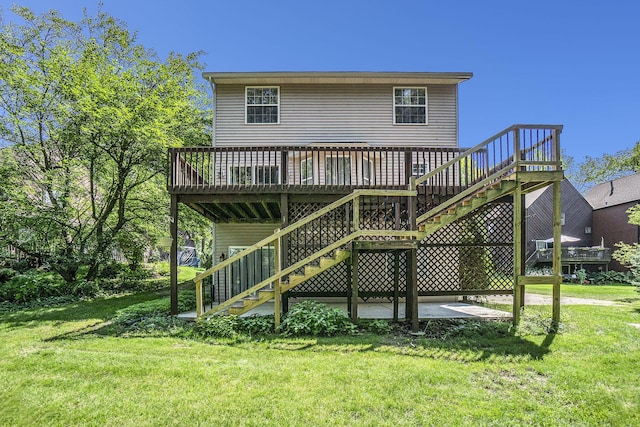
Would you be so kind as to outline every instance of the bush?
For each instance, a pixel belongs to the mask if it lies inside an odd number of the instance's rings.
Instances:
[[[15,270],[10,268],[0,268],[0,283],[6,282],[7,281],[16,276],[19,273]]]
[[[390,334],[393,330],[393,326],[387,321],[383,319],[376,319],[374,320],[359,320],[360,327],[366,331],[370,332],[374,334]]]
[[[56,279],[52,273],[41,273],[37,271],[30,271],[23,274],[17,274],[0,286],[0,299],[8,302],[23,303],[49,297],[64,295],[67,291],[61,281]]]
[[[253,316],[239,318],[239,327],[241,331],[253,335],[253,334],[260,335],[266,335],[275,333],[275,319],[273,315],[251,315]]]
[[[239,333],[239,318],[234,315],[217,315],[199,319],[196,324],[195,331],[197,335],[203,338],[215,337],[222,338],[231,338],[236,337]]]
[[[595,284],[605,284],[618,283],[633,284],[633,276],[631,272],[624,273],[616,271],[608,271],[606,272],[600,272],[590,275],[590,281]]]
[[[281,333],[287,336],[299,336],[303,335],[322,336],[331,336],[339,334],[352,334],[357,331],[357,327],[350,320],[342,310],[335,308],[331,308],[324,304],[314,301],[308,300],[294,305],[291,309],[284,317],[279,329]]]

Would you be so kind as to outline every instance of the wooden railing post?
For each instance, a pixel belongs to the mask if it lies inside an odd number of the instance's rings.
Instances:
[[[195,282],[196,292],[196,317],[199,318],[202,314],[203,312],[203,308],[204,304],[203,299],[202,280],[199,280]]]
[[[274,323],[276,328],[278,328],[280,324],[281,308],[281,281],[280,276],[281,268],[282,238],[278,237],[275,242],[274,251],[274,266],[276,278],[274,282]],[[279,228],[276,233],[280,231]]]
[[[418,332],[419,327],[418,306],[417,266],[417,247],[407,250],[407,286],[406,315],[407,319],[411,321],[411,328],[412,332]],[[408,222],[407,227],[409,231],[416,231],[417,205],[417,190],[416,177],[412,176],[409,179],[409,191],[415,192],[414,195],[407,197]]]
[[[561,248],[561,232],[562,228],[561,223],[561,181],[553,181],[553,235],[554,239],[553,256],[553,273],[554,279],[552,295],[553,295],[552,314],[552,322],[556,329],[560,321],[560,287],[562,275],[562,270],[561,259],[562,255]]]

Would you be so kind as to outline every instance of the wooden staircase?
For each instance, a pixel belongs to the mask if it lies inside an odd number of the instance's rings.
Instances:
[[[465,217],[484,205],[513,194],[517,197],[529,191],[563,179],[557,141],[559,130],[552,126],[544,128],[542,140],[525,125],[514,125],[419,178],[412,178],[408,190],[382,190],[376,189],[358,190],[332,203],[303,219],[280,230],[240,253],[197,275],[196,280],[197,317],[226,312],[230,314],[241,315],[268,301],[279,299],[280,294],[289,290],[333,267],[351,258],[350,246],[357,242],[365,241],[378,244],[414,245],[438,230]],[[457,185],[459,191],[449,199],[415,219],[416,228],[412,230],[364,229],[360,227],[360,206],[367,197],[406,197],[415,201],[418,193],[416,188],[443,185]],[[258,250],[270,246],[276,249],[276,269],[273,275],[205,312],[203,304],[202,287],[203,280]],[[279,251],[282,246],[280,241],[324,215],[330,215],[339,209],[351,209],[346,234],[304,259],[282,269],[279,265]],[[459,180],[450,184],[452,177]]]
[[[350,258],[351,252],[347,250],[339,250],[335,251],[333,257],[321,257],[319,261],[319,265],[309,265],[304,267],[304,275],[292,274],[288,276],[288,282],[281,282],[279,291],[284,292],[310,279]],[[275,289],[271,286],[260,290],[255,294],[242,298],[228,308],[228,314],[241,315],[255,308],[264,303],[274,299],[275,295]]]

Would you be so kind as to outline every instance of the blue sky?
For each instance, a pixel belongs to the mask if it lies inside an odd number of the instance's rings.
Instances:
[[[103,0],[104,10],[126,22],[130,29],[138,31],[139,41],[164,57],[169,51],[188,52],[203,50],[207,71],[471,71],[475,77],[459,86],[460,146],[470,147],[514,123],[547,123],[565,125],[561,146],[579,161],[586,155],[597,156],[630,147],[640,139],[640,32],[637,27],[640,16],[640,3],[632,1],[507,0],[409,1],[397,0],[247,1],[243,0],[211,1],[182,0],[177,1]],[[16,2],[40,12],[53,7],[70,19],[79,19],[85,5],[91,15],[96,12],[97,2],[85,0],[29,1]],[[2,9],[5,20],[11,20],[10,2],[3,2]]]

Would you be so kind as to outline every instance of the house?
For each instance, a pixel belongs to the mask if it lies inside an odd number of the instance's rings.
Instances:
[[[594,186],[584,196],[593,208],[593,242],[599,242],[604,240],[605,244],[611,246],[620,242],[629,244],[640,243],[640,227],[629,223],[628,209],[640,203],[640,174],[633,174]],[[613,260],[610,265],[611,269],[618,271],[628,271],[626,267]]]
[[[215,266],[196,277],[198,315],[226,312],[241,314],[266,301],[274,301],[277,323],[281,311],[286,311],[291,297],[332,297],[346,300],[355,321],[359,304],[378,297],[392,300],[395,309],[404,302],[407,317],[417,329],[417,299],[436,296],[514,294],[514,316],[519,316],[520,292],[525,283],[549,283],[559,290],[559,261],[555,276],[531,279],[524,274],[524,209],[522,195],[553,183],[554,214],[559,221],[559,185],[563,178],[559,155],[560,125],[514,125],[482,141],[475,141],[461,149],[458,139],[458,86],[472,77],[470,72],[257,72],[253,73],[207,72],[202,75],[213,87],[215,117],[212,147],[171,148],[168,187],[172,203],[172,310],[177,309],[176,254],[177,204],[186,204],[214,223]],[[559,225],[553,228],[555,237],[560,238]]]
[[[562,264],[567,274],[581,268],[593,270],[602,269],[606,270],[611,259],[611,249],[600,245],[600,240],[593,242],[592,207],[577,189],[573,186],[568,179],[561,182],[561,224]],[[544,265],[552,261],[551,243],[548,242],[552,237],[553,193],[551,186],[531,192],[525,196],[526,218],[526,263],[527,267]]]

